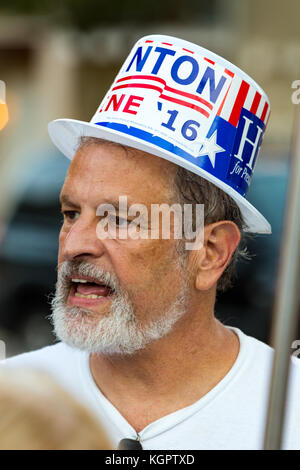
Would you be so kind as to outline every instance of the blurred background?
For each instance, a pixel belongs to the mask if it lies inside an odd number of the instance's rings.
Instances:
[[[47,125],[50,120],[62,117],[90,120],[123,61],[138,38],[144,35],[156,33],[172,35],[197,43],[227,58],[252,76],[267,93],[271,101],[271,116],[248,198],[269,220],[273,228],[272,236],[255,236],[249,242],[249,250],[253,257],[253,261],[240,263],[234,288],[218,298],[216,310],[217,316],[229,325],[235,326],[265,342],[269,341],[270,325],[289,165],[290,145],[295,105],[291,100],[293,80],[300,79],[300,0],[197,0],[148,2],[139,0],[47,0],[0,0],[0,80],[6,81],[9,122],[0,134],[0,248],[0,339],[5,341],[8,356],[38,348],[55,342],[47,316],[49,312],[49,293],[53,292],[56,278],[57,239],[61,221],[58,197],[69,162],[56,151],[47,134]]]

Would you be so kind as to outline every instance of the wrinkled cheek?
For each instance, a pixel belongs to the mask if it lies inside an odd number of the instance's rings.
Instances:
[[[145,240],[138,250],[133,251],[131,254],[130,264],[135,267],[140,271],[143,277],[155,278],[161,270],[168,270],[168,266],[170,269],[170,264],[172,257],[173,250],[170,249],[170,241],[166,240]]]
[[[174,249],[174,246],[170,246],[170,241],[166,240],[154,240],[144,245],[143,250],[133,253],[128,265],[132,267],[133,272],[135,272],[136,283],[132,292],[135,302],[145,302],[147,299],[150,302],[157,303],[162,292],[171,291],[178,282],[178,264],[177,260],[178,256]]]

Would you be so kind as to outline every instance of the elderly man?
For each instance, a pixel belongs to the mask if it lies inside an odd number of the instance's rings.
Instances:
[[[61,194],[62,211],[64,218],[59,241],[58,277],[56,293],[52,303],[54,330],[61,343],[8,360],[6,365],[35,366],[49,371],[102,420],[115,446],[152,449],[262,449],[273,352],[271,348],[237,329],[223,325],[214,316],[216,293],[229,285],[236,259],[242,252],[244,231],[269,233],[269,224],[244,198],[249,185],[269,110],[267,97],[258,85],[237,68],[214,54],[187,42],[165,36],[150,36],[139,40],[90,123],[70,120],[57,120],[49,125],[50,136],[61,151],[72,160]],[[195,211],[189,220],[197,245],[187,250],[185,231],[181,238],[175,236],[178,211],[170,219],[170,237],[165,237],[160,226],[153,236],[153,220],[143,218],[157,207],[171,208],[174,204],[182,208],[204,204],[204,225],[197,223]],[[300,377],[298,360],[294,360],[284,444],[287,448],[300,448],[299,427],[300,410],[296,400]],[[135,219],[134,213],[120,207],[120,198],[126,196],[127,205],[139,204],[141,215]],[[117,229],[111,237],[111,227]]]

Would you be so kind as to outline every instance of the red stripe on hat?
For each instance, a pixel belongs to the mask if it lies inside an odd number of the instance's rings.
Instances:
[[[230,123],[236,127],[238,123],[241,111],[242,106],[243,106],[247,96],[249,89],[250,85],[246,82],[243,79],[232,110],[229,120],[229,124]]]
[[[164,80],[161,78],[149,75],[134,75],[132,76],[127,76],[119,79],[116,83],[118,83],[126,80],[137,79],[147,79],[159,82],[165,85],[166,84],[165,80]]]
[[[258,92],[256,92],[255,95],[252,105],[250,109],[250,112],[254,114],[256,114],[261,98],[261,94]]]
[[[217,112],[217,115],[220,116],[225,102],[230,88],[230,86],[229,86],[221,104]]]
[[[205,60],[214,65],[215,65],[215,62],[205,57],[204,56],[204,60]]]
[[[116,83],[122,82],[127,80],[138,79],[151,80],[156,81],[162,83],[165,87],[165,91],[169,91],[195,100],[206,106],[210,109],[213,109],[213,106],[206,100],[196,95],[189,93],[167,86],[165,80],[161,79],[163,78],[156,77],[149,75],[132,75],[134,76],[129,76],[118,79]]]
[[[190,50],[183,48],[181,49],[184,51],[189,52],[193,54],[194,54],[194,52]]]
[[[112,89],[112,91],[113,91],[124,88],[130,87],[137,88],[141,88],[152,89],[157,91],[161,93],[163,90],[163,89],[157,86],[153,85],[143,84],[138,83],[134,83],[132,84],[126,84],[117,86]]]
[[[145,43],[153,43],[155,41],[150,40],[146,40]]]
[[[181,100],[161,94],[160,97],[161,98],[169,101],[174,102],[181,105],[191,108],[199,112],[205,116],[205,117],[209,117],[209,113],[201,108],[195,105],[182,100]]]
[[[165,87],[165,91],[169,91],[195,100],[205,105],[210,109],[212,110],[213,108],[213,106],[207,101],[200,97],[196,95],[191,94],[186,92],[180,91],[182,90],[177,90],[171,87],[167,86]]]
[[[266,102],[264,106],[262,114],[260,119],[264,122],[267,112],[268,108],[268,103]]]
[[[170,46],[173,46],[173,44],[168,43],[164,42],[160,43],[162,44]]]
[[[227,74],[233,78],[234,77],[234,73],[227,69],[224,70],[226,74]]]
[[[231,86],[232,82],[231,82],[222,101],[222,102],[217,112],[217,115],[220,116],[225,102],[229,91]],[[232,78],[234,77],[234,73],[230,71],[227,69],[225,69],[224,72],[230,76]]]

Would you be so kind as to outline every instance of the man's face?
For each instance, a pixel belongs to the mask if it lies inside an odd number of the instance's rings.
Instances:
[[[53,303],[55,329],[57,334],[63,341],[91,352],[108,353],[132,353],[152,341],[165,335],[186,310],[188,283],[178,253],[178,240],[158,239],[135,239],[129,238],[99,239],[96,231],[100,218],[95,214],[99,204],[108,203],[118,206],[119,196],[127,195],[128,207],[135,203],[145,204],[150,215],[151,204],[174,203],[172,184],[175,170],[174,165],[162,159],[138,151],[128,150],[109,144],[98,145],[90,144],[82,147],[76,154],[71,164],[61,194],[64,221],[59,240],[58,279],[57,293]],[[129,222],[135,217],[128,217]]]

